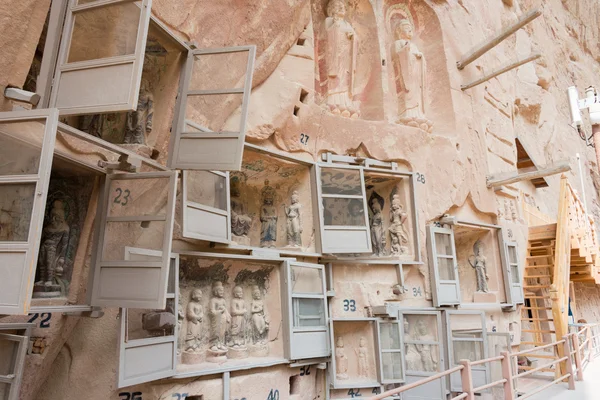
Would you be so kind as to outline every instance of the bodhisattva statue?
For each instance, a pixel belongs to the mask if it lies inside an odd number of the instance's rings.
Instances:
[[[364,378],[368,378],[369,374],[368,365],[367,355],[366,340],[363,336],[359,340],[359,348],[355,350],[357,354],[358,362],[358,371],[359,377]]]
[[[394,256],[408,253],[408,234],[405,225],[408,215],[403,209],[403,207],[400,201],[400,196],[395,193],[392,197],[390,218],[391,224],[388,230],[391,238],[391,252]]]
[[[433,123],[425,117],[426,70],[426,62],[424,56],[413,41],[414,29],[412,22],[407,19],[402,19],[397,24],[394,30],[395,38],[391,53],[392,55],[396,77],[399,107],[399,116],[398,123],[406,125],[420,128],[427,132],[431,132]]]
[[[377,256],[385,256],[386,236],[383,224],[383,216],[382,212],[384,205],[384,199],[374,191],[369,198],[369,206],[372,213],[370,221],[371,234],[373,253]]]
[[[348,219],[347,224],[350,226],[365,226],[363,201],[355,199],[351,199],[348,205]]]
[[[143,78],[141,82],[137,108],[135,111],[131,111],[127,113],[125,132],[124,139],[124,144],[137,144],[146,145],[146,134],[149,134],[152,130],[153,124],[154,102],[151,84],[147,79]]]
[[[42,237],[38,260],[39,281],[35,283],[38,287],[42,286],[48,289],[57,290],[61,290],[55,279],[58,275],[59,278],[62,274],[66,259],[69,239],[70,228],[66,221],[65,206],[61,200],[55,200],[50,211],[50,223],[43,228]]]
[[[348,379],[348,360],[344,346],[343,338],[338,336],[335,353],[336,361],[336,378],[342,380]]]
[[[210,307],[209,311],[211,331],[211,345],[210,350],[219,353],[223,353],[227,351],[227,348],[225,342],[225,335],[227,330],[227,326],[231,321],[231,317],[228,311],[226,302],[224,298],[224,290],[222,282],[216,281],[213,285],[212,291],[213,296],[210,301],[209,305]]]
[[[415,344],[416,351],[419,353],[421,359],[422,371],[433,372],[437,371],[438,365],[438,360],[435,351],[437,346],[429,344]],[[432,335],[428,333],[427,324],[423,319],[417,320],[414,332],[413,340],[421,342],[431,342],[436,340]]]
[[[278,219],[276,207],[273,205],[275,197],[275,189],[269,186],[269,181],[265,180],[265,186],[261,192],[262,204],[260,213],[261,227],[261,231],[260,246],[272,248],[275,247],[277,236],[277,223]]]
[[[423,369],[420,352],[419,354],[414,343],[407,343],[413,340],[412,336],[410,332],[410,325],[407,319],[404,317],[404,334],[405,350],[406,364],[407,370],[414,371],[422,371]]]
[[[302,224],[301,205],[299,202],[299,196],[297,191],[293,191],[291,198],[291,204],[288,208],[284,203],[283,207],[287,218],[287,239],[288,247],[294,247],[298,248],[302,246],[302,242],[301,235],[303,231]]]
[[[234,349],[245,348],[245,319],[247,311],[245,300],[243,298],[243,290],[241,286],[235,286],[233,290],[233,298],[231,301],[231,325],[230,334]]]
[[[204,310],[201,303],[202,297],[202,291],[199,289],[194,289],[191,293],[189,302],[187,306],[185,316],[187,321],[186,324],[185,349],[186,352],[197,352],[200,348],[202,337],[202,325],[204,314]]]
[[[253,300],[251,304],[252,324],[252,333],[253,343],[256,345],[266,345],[269,328],[269,320],[266,314],[264,302],[262,296],[261,290],[258,286],[254,286],[252,293]]]
[[[234,240],[247,240],[252,223],[252,218],[248,216],[246,206],[241,198],[240,181],[241,178],[235,176],[231,178],[230,191],[231,219],[231,229],[234,236]]]
[[[357,53],[358,46],[356,33],[350,23],[345,20],[346,10],[345,0],[330,0],[327,7],[327,17],[325,21],[326,41],[327,94],[327,106],[332,113],[351,118],[359,118],[359,107],[357,101],[353,101]]]
[[[487,281],[489,277],[487,273],[487,260],[483,253],[483,243],[478,239],[473,246],[473,250],[474,254],[468,257],[468,261],[471,266],[475,269],[477,281],[477,291],[479,292],[488,293],[488,286]]]

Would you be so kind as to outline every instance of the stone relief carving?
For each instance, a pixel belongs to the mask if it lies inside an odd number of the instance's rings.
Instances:
[[[301,235],[303,231],[302,222],[302,217],[301,208],[302,206],[299,201],[299,196],[297,191],[293,191],[291,198],[291,204],[288,208],[284,203],[283,207],[287,218],[287,239],[288,247],[300,248],[302,245]]]
[[[372,246],[374,255],[379,256],[386,256],[386,233],[383,224],[383,216],[382,212],[385,201],[380,195],[373,191],[369,199],[369,207],[371,211],[370,222]]]
[[[177,323],[174,311],[174,305],[172,300],[168,300],[166,310],[156,310],[148,312],[142,314],[142,329],[149,333],[151,337],[161,337],[173,334],[175,325]]]
[[[413,39],[414,33],[414,28],[413,23],[409,17],[398,21],[394,27],[394,41],[391,52],[396,76],[396,82],[399,106],[398,113],[399,117],[397,122],[405,125],[417,127],[427,132],[432,132],[433,123],[425,117],[425,97],[427,84],[426,79],[426,62],[425,57],[419,49]]]
[[[187,306],[185,315],[186,321],[185,352],[195,353],[200,351],[200,348],[203,337],[203,328],[202,321],[203,323],[204,310],[201,303],[202,299],[202,291],[199,289],[194,289],[191,293],[190,300]]]
[[[253,300],[251,304],[252,322],[252,330],[253,352],[254,354],[258,355],[268,351],[267,340],[270,322],[265,310],[265,306],[261,289],[257,286],[253,286],[252,293]]]
[[[239,174],[232,176],[230,184],[230,194],[231,216],[231,227],[233,238],[236,243],[249,245],[249,240],[248,236],[252,223],[252,218],[247,215],[247,208],[241,197],[240,185],[245,179],[244,175]]]
[[[346,117],[359,118],[359,102],[353,100],[356,71],[356,66],[358,43],[358,39],[355,31],[351,24],[345,19],[347,6],[344,0],[330,0],[327,7],[327,17],[325,21],[325,28],[327,44],[326,49],[327,81],[327,106],[332,113]]]
[[[335,353],[336,361],[336,378],[342,380],[348,379],[348,357],[346,356],[346,352],[344,346],[343,338],[338,336]]]
[[[57,297],[61,295],[61,285],[57,278],[61,277],[64,269],[69,242],[70,227],[66,221],[66,216],[65,203],[60,200],[55,200],[50,211],[50,222],[43,229],[40,249],[38,259],[38,270],[39,280],[35,284],[35,288],[37,293],[37,297]]]
[[[227,305],[224,296],[224,290],[222,282],[217,281],[213,283],[212,293],[212,297],[209,304],[210,330],[211,335],[210,342],[211,346],[209,350],[210,357],[209,360],[214,361],[219,361],[227,352],[225,337],[228,325],[231,323],[231,317],[227,309]]]
[[[359,377],[364,378],[368,378],[369,374],[368,362],[367,357],[368,351],[366,345],[366,340],[363,336],[359,340],[359,348],[355,350],[357,355],[358,363],[358,371]]]
[[[405,225],[408,215],[404,210],[400,200],[400,195],[394,194],[392,198],[390,217],[391,224],[388,229],[391,237],[391,253],[394,255],[406,254],[408,250],[407,243],[408,245],[408,234]]]
[[[269,185],[269,181],[265,180],[265,185],[261,192],[262,204],[260,211],[261,231],[260,247],[265,247],[274,248],[276,244],[277,234],[277,220],[278,222],[277,210],[274,205],[275,195],[275,189]]]
[[[231,344],[231,348],[238,350],[245,350],[246,348],[245,331],[246,333],[245,325],[245,321],[247,313],[247,309],[246,304],[243,298],[243,290],[241,286],[235,286],[233,290],[233,298],[231,302],[231,326],[230,330]]]
[[[418,319],[411,334],[410,329],[410,324],[405,317],[404,322],[405,342],[417,342],[415,343],[406,343],[405,346],[407,369],[413,371],[417,371],[436,372],[438,367],[436,349],[436,345],[417,343],[420,342],[427,342],[436,341],[435,337],[428,332],[427,323],[422,319]]]
[[[488,286],[487,281],[489,277],[487,273],[487,260],[483,253],[483,243],[478,239],[473,246],[473,250],[474,254],[469,256],[468,261],[471,267],[475,269],[477,281],[477,291],[479,292],[488,293]]]
[[[150,81],[144,77],[141,82],[137,108],[135,111],[131,111],[127,113],[125,132],[123,143],[126,144],[131,144],[146,145],[146,135],[151,133],[153,124],[154,104],[154,98]]]

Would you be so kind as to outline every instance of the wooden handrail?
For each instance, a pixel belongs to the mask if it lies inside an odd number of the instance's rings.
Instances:
[[[464,367],[461,365],[439,373],[431,376],[419,381],[403,386],[383,392],[369,399],[374,400],[380,400],[390,396],[402,393],[406,391],[430,382],[444,377],[451,374],[462,370]]]

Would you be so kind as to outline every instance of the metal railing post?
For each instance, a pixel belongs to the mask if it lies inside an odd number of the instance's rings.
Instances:
[[[573,341],[573,345],[575,352],[574,356],[575,358],[575,364],[577,372],[577,378],[578,382],[583,380],[583,372],[581,358],[580,349],[579,351],[580,345],[577,331],[576,333],[572,334]]]
[[[475,400],[473,389],[472,368],[469,360],[460,360],[458,363],[464,367],[461,371],[461,375],[462,391],[467,394],[466,400]]]
[[[569,336],[563,336],[563,348],[566,359],[565,361],[565,370],[568,375],[568,382],[569,390],[575,390],[575,383],[572,365],[570,354],[571,352],[571,348],[569,342]]]
[[[593,343],[591,331],[591,327],[589,325],[587,328],[586,337],[588,341],[588,362],[592,362]]]
[[[508,352],[501,352],[503,359],[501,360],[502,376],[506,381],[503,386],[504,388],[504,400],[514,400],[514,391],[512,371],[511,364],[511,358]]]

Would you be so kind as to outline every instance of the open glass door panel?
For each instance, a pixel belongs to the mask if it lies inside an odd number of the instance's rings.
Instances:
[[[50,105],[60,109],[63,115],[135,110],[138,100],[151,8],[151,0],[134,1],[130,0],[71,0],[68,7]]]

